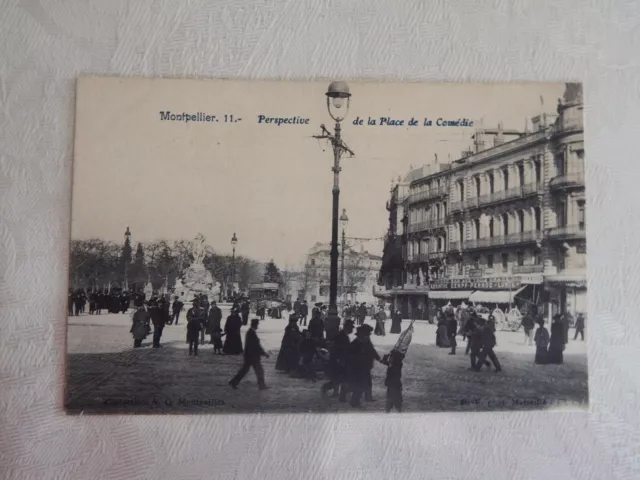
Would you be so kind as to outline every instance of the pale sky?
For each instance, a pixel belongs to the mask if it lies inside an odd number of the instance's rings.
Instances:
[[[224,80],[167,80],[100,78],[82,78],[78,84],[72,225],[72,239],[98,238],[120,242],[128,224],[134,241],[193,239],[201,231],[210,245],[223,254],[231,251],[230,238],[235,231],[239,241],[235,252],[262,262],[273,258],[279,266],[299,266],[314,243],[330,241],[333,175],[331,171],[333,160],[330,144],[312,138],[323,123],[333,133],[333,122],[326,111],[326,82],[251,82]],[[436,153],[440,163],[457,159],[469,145],[476,126],[524,129],[525,120],[542,112],[554,113],[557,100],[564,93],[564,84],[412,84],[349,82],[352,95],[350,112],[342,124],[343,139],[356,154],[355,158],[342,157],[340,209],[346,208],[349,219],[347,237],[382,237],[388,227],[388,213],[385,209],[392,178],[408,173],[409,167],[432,163]],[[185,123],[160,120],[160,111],[215,114],[220,122]],[[406,120],[404,126],[353,126],[354,118],[386,116]],[[309,125],[285,125],[257,124],[260,113],[268,117],[309,117]],[[474,127],[437,127],[434,122],[440,117],[453,120],[464,118],[475,121]],[[380,241],[365,246],[371,253],[380,254]],[[224,114],[243,119],[235,123],[224,123]],[[405,126],[412,116],[419,121],[418,127]],[[425,117],[433,120],[433,127],[421,126]]]

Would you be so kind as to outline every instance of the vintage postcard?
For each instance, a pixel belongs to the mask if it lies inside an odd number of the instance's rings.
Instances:
[[[333,80],[314,82],[150,79],[82,77],[78,80],[68,304],[66,411],[73,414],[174,413],[410,412],[587,409],[587,267],[582,85],[574,83],[471,84],[403,84]]]

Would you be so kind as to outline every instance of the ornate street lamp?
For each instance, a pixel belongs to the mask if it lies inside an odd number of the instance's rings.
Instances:
[[[232,265],[231,286],[231,291],[233,292],[235,281],[235,248],[238,242],[235,231],[231,239],[232,251]]]
[[[341,128],[340,123],[348,113],[351,95],[347,84],[342,81],[335,81],[330,84],[326,93],[327,101],[327,108],[330,116],[335,122],[335,131],[333,135],[321,124],[322,134],[314,138],[329,140],[332,144],[334,156],[334,164],[332,170],[334,174],[333,193],[332,226],[330,276],[330,296],[328,313],[325,325],[327,339],[331,340],[338,333],[340,322],[337,306],[338,260],[338,228],[339,206],[339,185],[340,159],[343,152],[347,152],[353,156],[354,154],[344,143],[341,138]]]
[[[342,245],[341,262],[342,262],[341,269],[341,273],[342,293],[343,299],[342,301],[343,305],[343,309],[346,304],[347,292],[346,294],[345,275],[345,261],[346,239],[346,227],[348,223],[348,218],[346,214],[346,209],[342,209],[342,214],[339,219],[342,229]]]

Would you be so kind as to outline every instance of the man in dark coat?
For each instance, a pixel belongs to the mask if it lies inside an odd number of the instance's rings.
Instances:
[[[349,336],[353,331],[354,325],[352,320],[345,320],[342,330],[335,336],[331,347],[327,373],[330,380],[322,386],[322,393],[325,394],[330,390],[334,390],[333,397],[340,395],[339,401],[346,402],[346,396],[347,392],[346,385],[346,372],[350,341]]]
[[[358,309],[358,324],[359,326],[363,326],[368,312],[367,313],[367,308],[365,303],[363,302]]]
[[[172,304],[172,316],[170,321],[169,324],[173,324],[178,325],[179,317],[182,310],[184,306],[184,304],[177,295]]]
[[[455,355],[457,346],[456,337],[458,327],[457,322],[454,315],[452,311],[446,311],[446,320],[447,336],[449,340],[451,347],[450,355]]]
[[[250,306],[248,302],[244,301],[241,306],[240,313],[241,311],[242,319],[242,325],[247,325],[248,323],[248,319],[250,312]]]
[[[356,330],[356,339],[351,342],[349,349],[349,360],[348,371],[349,385],[352,395],[350,405],[354,407],[361,407],[360,402],[363,392],[367,401],[373,401],[372,390],[372,383],[371,370],[373,367],[374,360],[380,361],[380,357],[373,346],[370,338],[373,329],[368,325],[363,325]]]
[[[244,361],[243,365],[235,377],[230,380],[228,385],[237,390],[237,386],[243,378],[248,372],[250,368],[253,368],[257,378],[260,390],[268,389],[265,383],[264,372],[261,362],[261,356],[268,358],[269,356],[263,349],[257,334],[259,319],[251,319],[251,328],[246,332],[245,342]]]
[[[482,329],[481,336],[482,346],[482,350],[476,362],[475,368],[478,372],[486,362],[487,355],[495,367],[495,372],[501,372],[501,367],[500,363],[493,349],[496,347],[496,339],[495,334],[489,324],[486,324]]]
[[[298,349],[301,335],[297,322],[297,318],[294,314],[289,317],[289,324],[285,329],[281,344],[281,346],[275,365],[276,370],[287,373],[294,372],[297,368],[299,360],[299,353]]]
[[[583,340],[584,342],[584,335],[585,321],[584,317],[582,313],[579,313],[576,320],[575,325],[575,331],[574,340],[577,340],[578,335],[580,334],[582,342]]]
[[[293,313],[298,317],[300,316],[301,312],[301,304],[299,300],[300,299],[296,299],[293,305]]]
[[[207,322],[209,333],[211,336],[210,343],[214,343],[214,335],[221,327],[222,312],[215,301],[212,301],[210,307]]]
[[[315,310],[311,319],[309,323],[308,329],[311,335],[311,337],[317,340],[324,341],[324,332],[325,326],[321,314],[319,310]]]
[[[309,311],[307,301],[305,300],[304,299],[300,307],[300,325],[302,325],[304,321],[304,327],[305,326],[307,326],[307,319]]]
[[[132,326],[130,332],[133,336],[134,340],[134,348],[138,348],[141,347],[142,341],[147,335],[150,318],[148,313],[142,305],[136,311],[133,316]]]
[[[165,323],[162,313],[155,298],[151,298],[149,302],[149,307],[148,311],[152,322],[154,327],[153,338],[153,348],[161,348],[160,341]]]

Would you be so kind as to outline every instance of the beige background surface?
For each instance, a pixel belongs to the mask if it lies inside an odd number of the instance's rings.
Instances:
[[[4,0],[0,8],[0,326],[0,478],[88,478],[353,479],[634,479],[639,477],[640,328],[637,319],[639,210],[637,143],[640,52],[640,6],[635,2],[590,1],[440,2],[402,1],[203,1],[29,1]],[[547,413],[314,416],[148,417],[66,417],[61,409],[64,353],[66,268],[70,226],[70,194],[74,114],[75,76],[86,73],[134,76],[308,78],[353,77],[434,81],[585,80],[586,104],[590,318],[590,414]]]

